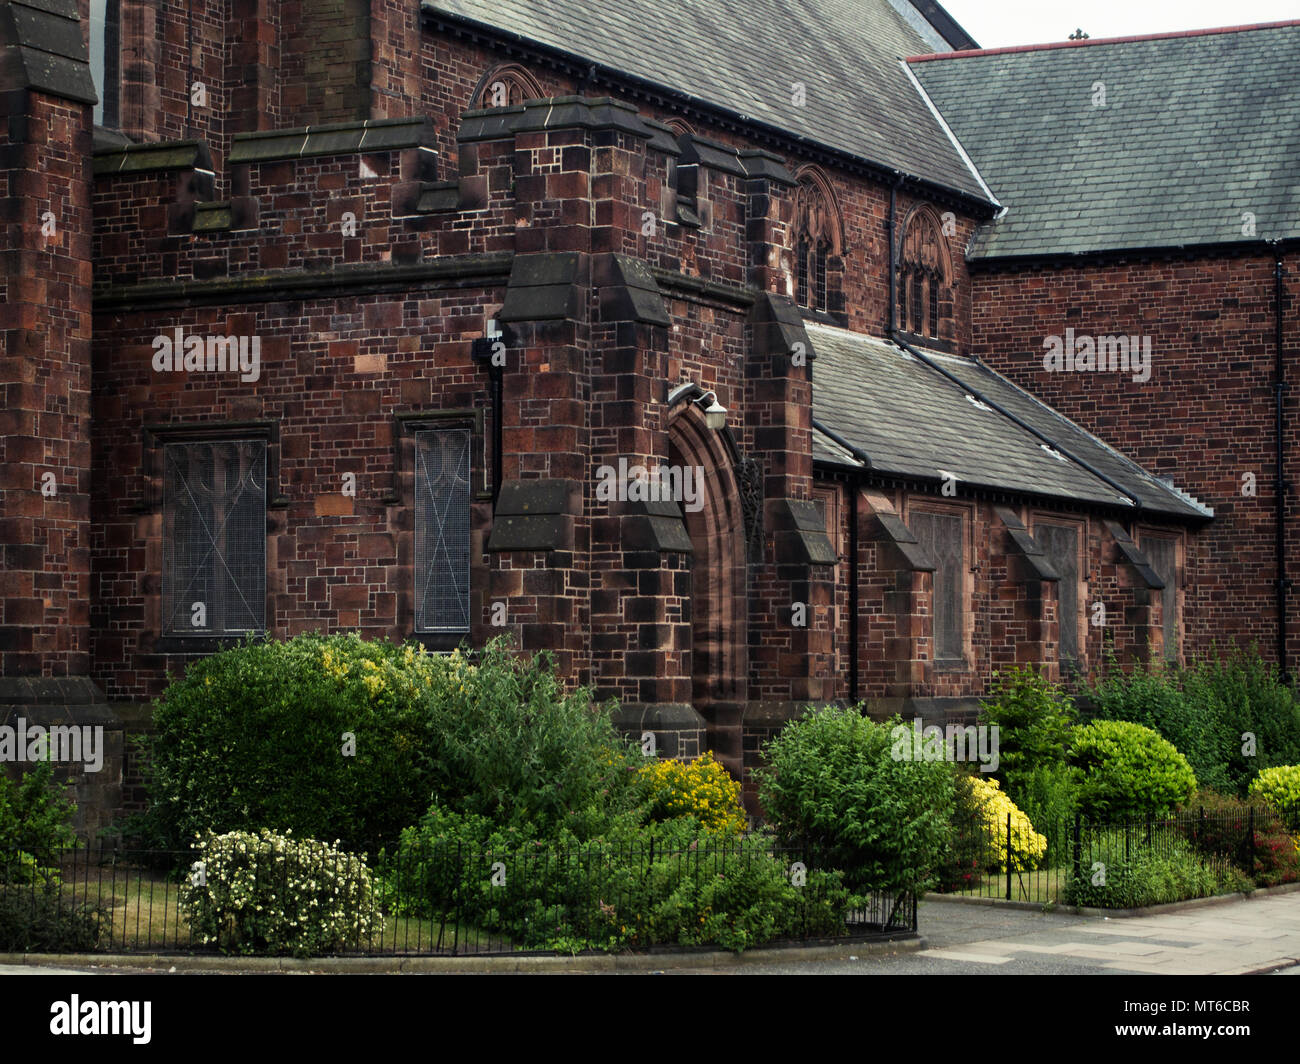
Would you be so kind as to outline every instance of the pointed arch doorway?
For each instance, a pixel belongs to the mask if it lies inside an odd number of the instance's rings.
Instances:
[[[693,707],[706,720],[706,745],[738,780],[743,780],[742,720],[747,696],[748,663],[745,524],[736,465],[735,446],[727,430],[711,430],[696,404],[690,401],[675,408],[669,422],[669,461],[683,470],[693,467],[700,489],[698,507],[681,506],[693,548],[689,605],[691,641],[690,662]]]

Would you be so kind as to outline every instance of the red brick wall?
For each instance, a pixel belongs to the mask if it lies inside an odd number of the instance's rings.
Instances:
[[[1274,302],[1273,259],[1253,256],[975,273],[972,350],[993,366],[1157,475],[1166,476],[1215,511],[1216,519],[1188,544],[1185,620],[1188,649],[1202,653],[1216,639],[1258,644],[1263,655],[1276,659],[1275,559]],[[1105,372],[1049,373],[1043,367],[1044,337],[1063,334],[1069,326],[1079,335],[1150,335],[1153,369],[1146,383],[1133,382],[1131,374]],[[1294,306],[1300,283],[1296,255],[1286,261],[1288,360],[1293,361],[1297,345]],[[1294,399],[1287,399],[1287,451],[1294,457],[1299,429]],[[1257,494],[1242,496],[1242,476],[1255,474]],[[1293,530],[1297,514],[1293,498],[1286,511]],[[1294,555],[1295,535],[1288,533],[1288,554]]]
[[[90,267],[90,106],[19,91],[7,93],[3,104],[10,117],[0,127],[0,199],[6,218],[6,243],[0,254],[0,491],[0,672],[7,676],[76,676],[88,673],[90,569],[88,536],[91,450]]]

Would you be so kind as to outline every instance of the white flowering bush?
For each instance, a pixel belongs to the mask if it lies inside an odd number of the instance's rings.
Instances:
[[[221,835],[210,832],[198,839],[199,854],[180,891],[180,902],[190,924],[193,940],[240,954],[289,953],[299,956],[321,955],[365,946],[372,935],[382,935],[384,924],[371,874],[364,859],[315,839],[298,839],[263,828],[260,833],[237,831]]]

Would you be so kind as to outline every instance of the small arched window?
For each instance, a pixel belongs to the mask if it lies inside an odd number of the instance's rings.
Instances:
[[[915,335],[938,339],[949,332],[948,326],[952,318],[952,270],[948,244],[938,220],[928,207],[918,207],[905,220],[899,248],[897,268],[898,322],[900,328]]]
[[[798,183],[795,194],[794,240],[795,250],[795,296],[797,304],[808,309],[826,312],[842,309],[841,286],[842,282],[843,224],[833,191],[825,175],[815,167],[805,167],[797,173]]]
[[[471,101],[471,109],[492,108],[517,105],[527,100],[545,98],[547,94],[531,72],[519,64],[511,63],[497,66],[483,75],[475,89]]]

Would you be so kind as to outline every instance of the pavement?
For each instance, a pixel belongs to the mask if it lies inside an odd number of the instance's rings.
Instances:
[[[752,950],[738,957],[728,954],[579,958],[424,958],[413,960],[376,958],[297,963],[295,970],[380,973],[399,971],[528,972],[631,971],[671,974],[1030,974],[1151,974],[1155,975],[1300,974],[1300,891],[1241,898],[1125,918],[1040,911],[955,901],[923,900],[917,916],[923,942],[854,944],[780,950]],[[0,974],[122,974],[129,971],[181,972],[216,968],[225,972],[265,971],[276,962],[250,963],[234,958],[122,958],[123,967],[107,967],[108,958],[74,957],[24,958],[25,964],[0,963]]]

